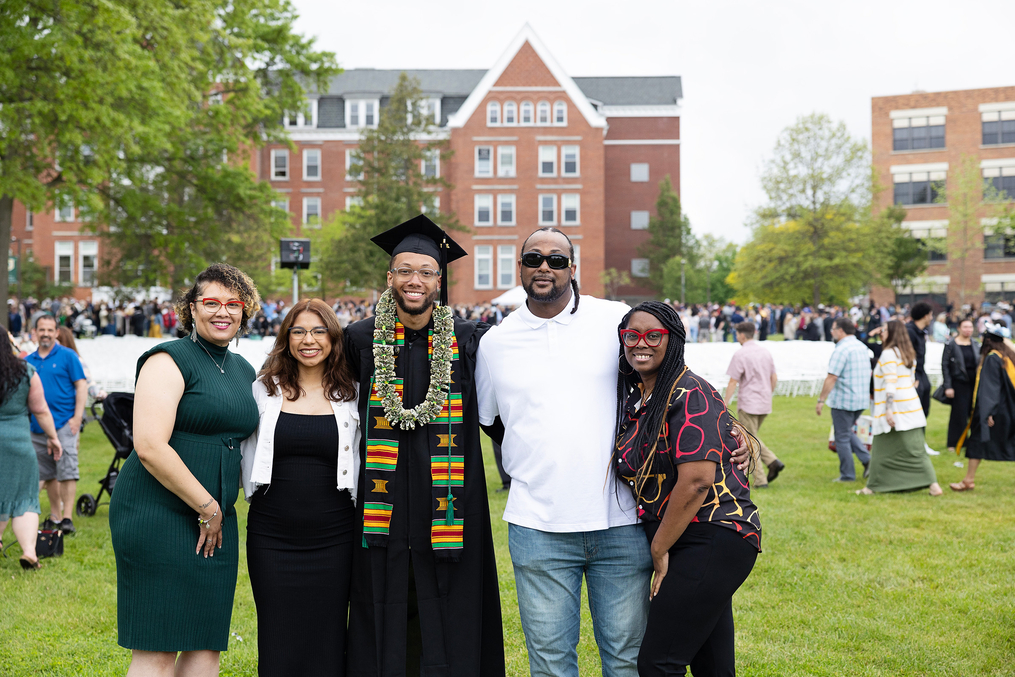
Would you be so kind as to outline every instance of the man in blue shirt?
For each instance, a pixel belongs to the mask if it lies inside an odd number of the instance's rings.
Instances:
[[[74,351],[57,343],[57,321],[49,314],[37,318],[34,326],[39,347],[37,351],[27,356],[25,360],[34,366],[42,382],[46,401],[54,420],[64,455],[56,462],[48,453],[46,438],[34,415],[31,419],[32,439],[39,465],[40,485],[46,488],[50,503],[50,520],[69,534],[75,531],[72,520],[76,494],[76,482],[79,478],[78,467],[78,440],[86,402],[88,385],[80,360]]]
[[[816,406],[816,412],[819,417],[826,402],[831,410],[837,452],[840,462],[840,472],[836,482],[853,482],[856,478],[853,454],[860,460],[864,468],[864,478],[867,474],[871,456],[852,429],[863,410],[869,406],[870,398],[869,386],[872,374],[868,347],[855,337],[855,327],[848,317],[839,317],[833,321],[832,334],[836,346],[830,359],[826,378]]]

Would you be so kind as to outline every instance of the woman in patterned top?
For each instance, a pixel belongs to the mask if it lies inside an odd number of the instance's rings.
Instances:
[[[684,363],[685,330],[676,313],[669,305],[653,301],[639,304],[620,323],[621,354],[619,360],[617,446],[615,460],[618,478],[633,492],[651,547],[655,571],[652,583],[649,618],[638,661],[639,676],[685,675],[689,665],[695,677],[735,674],[734,630],[732,596],[751,572],[760,549],[761,526],[756,506],[751,502],[747,474],[734,465],[731,455],[738,445],[732,433],[737,428],[740,438],[750,440],[727,410],[721,395],[704,379],[690,372]]]

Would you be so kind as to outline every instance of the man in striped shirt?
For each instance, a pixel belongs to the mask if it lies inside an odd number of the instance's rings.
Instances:
[[[831,410],[837,452],[840,462],[840,473],[834,482],[852,482],[857,479],[852,454],[856,455],[864,467],[864,477],[867,476],[871,455],[853,431],[853,427],[860,415],[869,405],[869,387],[871,372],[869,349],[855,337],[855,325],[848,317],[839,317],[833,322],[832,335],[836,345],[829,362],[828,373],[816,406],[816,412],[819,417],[826,402]]]

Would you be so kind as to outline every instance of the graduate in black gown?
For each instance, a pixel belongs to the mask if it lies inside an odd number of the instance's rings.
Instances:
[[[355,547],[348,641],[348,675],[355,677],[479,677],[497,677],[505,674],[501,613],[474,383],[475,354],[485,326],[455,317],[446,303],[446,264],[467,254],[430,220],[421,215],[372,239],[391,256],[387,289],[379,301],[376,315],[346,328],[346,354],[360,383],[359,408],[362,431],[358,510],[359,547]]]

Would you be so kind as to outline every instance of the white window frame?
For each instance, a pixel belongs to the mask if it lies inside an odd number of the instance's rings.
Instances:
[[[98,241],[90,240],[78,242],[78,264],[79,286],[86,287],[91,287],[96,286],[98,266]],[[85,269],[84,260],[86,256],[94,257],[94,264],[92,268],[92,279],[91,283],[87,283],[85,279]]]
[[[272,149],[270,155],[270,181],[289,181],[290,177],[289,149],[282,149]],[[284,176],[276,176],[276,157],[283,157],[285,161]]]
[[[580,177],[580,146],[576,145],[565,145],[561,146],[560,159],[560,168],[562,177]],[[569,149],[573,151],[575,156],[575,170],[572,174],[566,171],[566,163],[565,156],[569,153]]]
[[[517,263],[516,258],[516,249],[515,245],[497,245],[497,289],[510,289],[516,286],[515,275]],[[508,276],[506,280],[504,276]]]
[[[650,170],[649,163],[630,163],[630,178],[631,182],[650,182]],[[645,178],[640,178],[640,171],[642,167],[644,167],[645,173]]]
[[[26,220],[25,227],[26,231],[30,231],[34,230],[34,212],[30,209],[26,209]]]
[[[566,101],[558,101],[553,104],[552,111],[552,124],[558,126],[567,126],[567,116],[568,114]],[[558,112],[563,111],[562,119],[558,121]]]
[[[517,223],[517,199],[515,194],[497,194],[497,225],[502,226],[515,226]],[[502,217],[502,205],[507,202],[511,203],[511,220],[504,220]]]
[[[358,196],[346,196],[345,201],[345,210],[348,211],[351,207],[356,206],[362,206],[363,202],[362,197]]]
[[[345,99],[345,118],[346,128],[353,129],[376,128],[379,120],[379,99]],[[367,104],[373,104],[373,122],[368,124],[366,121],[367,111]],[[357,120],[356,124],[351,124],[351,112],[353,104],[357,104]]]
[[[322,202],[321,197],[304,197],[303,200],[302,225],[306,227],[315,228],[320,228],[323,221]],[[312,224],[309,220],[309,206],[315,202],[317,206],[317,222]]]
[[[507,146],[497,146],[497,177],[515,177],[517,173],[517,155],[515,146],[511,145]],[[505,152],[511,156],[511,167],[504,167],[503,159]]]
[[[428,161],[432,161],[435,171],[433,178],[440,178],[440,152],[437,148],[429,151],[424,151],[424,157],[421,161],[421,165],[420,169],[422,177],[427,178],[426,172],[426,168]]]
[[[353,163],[352,154],[358,149],[352,148],[347,148],[345,151],[345,168],[346,172],[345,181],[362,181],[363,176],[362,167],[362,162],[361,165],[361,170],[359,174],[355,175],[351,174],[350,170]]]
[[[557,146],[538,146],[537,163],[537,176],[542,177],[557,177]],[[544,172],[543,168],[544,160],[544,154],[549,155],[548,151],[552,151],[553,161],[553,168],[551,172]]]
[[[424,111],[432,107],[433,115],[433,123],[439,127],[441,123],[441,98],[437,97],[432,97],[425,99],[423,105]]]
[[[309,112],[309,123],[305,112],[301,111],[293,115],[289,113],[284,114],[284,126],[288,128],[316,128],[317,124],[317,119],[318,101],[310,98],[307,102],[307,112]],[[221,94],[219,94],[220,100],[221,103]]]
[[[502,113],[502,124],[506,126],[513,126],[517,125],[519,120],[518,113],[518,107],[515,101],[508,101],[503,104]],[[513,119],[508,122],[508,110],[511,110]]]
[[[494,209],[494,199],[492,194],[474,194],[474,227],[488,227],[493,226],[495,222]],[[488,220],[484,222],[480,221],[480,217],[479,213],[481,207],[484,203],[488,211]]]
[[[440,214],[440,196],[435,196],[433,199],[433,203],[434,207],[432,212],[426,207],[426,203],[423,204],[421,211],[425,214]]]
[[[272,201],[272,205],[289,213],[289,201],[288,197],[283,199],[277,199]]]
[[[61,278],[60,256],[68,256],[69,268],[66,284],[74,285],[75,276],[74,245],[74,241],[54,241],[54,281],[58,284],[64,284]]]
[[[476,145],[474,152],[474,176],[478,178],[490,178],[494,176],[494,153],[495,149],[493,146],[483,145]],[[488,170],[485,174],[480,172],[479,156],[481,148],[489,151],[489,160]]]
[[[558,206],[557,194],[539,194],[537,198],[538,216],[538,224],[541,226],[557,226]],[[553,209],[553,218],[550,220],[544,220],[543,207],[544,198],[548,198],[552,199]]]
[[[75,221],[75,208],[73,202],[68,198],[57,199],[57,203],[54,207],[54,221],[60,223],[70,223]]]
[[[576,193],[565,193],[561,195],[560,214],[560,223],[564,226],[575,226],[580,225],[581,219],[580,214],[581,210],[580,205],[580,194]],[[566,216],[567,202],[574,200],[575,218],[574,222],[566,220]]]
[[[487,104],[487,127],[497,127],[501,126],[501,107],[499,102],[492,101]]]
[[[552,124],[552,105],[547,101],[539,101],[536,107],[536,111],[535,124],[538,126],[548,126]],[[545,120],[544,122],[543,115],[545,111]]]
[[[650,217],[650,212],[647,210],[632,210],[630,213],[630,222],[631,230],[647,230],[649,225]]]
[[[307,148],[303,150],[303,181],[322,181],[322,170],[321,159],[322,153],[321,149],[315,148]],[[309,159],[316,154],[316,159],[317,177],[310,177],[308,173],[308,168],[311,164]]]
[[[519,125],[526,126],[532,126],[535,122],[535,105],[530,101],[524,101],[520,104],[519,113]],[[524,115],[527,110],[530,119],[526,122],[524,119]]]
[[[649,264],[650,265],[649,259],[645,258],[633,258],[631,261],[631,274],[632,278],[641,279],[647,279],[650,274]]]
[[[474,271],[474,289],[479,290],[488,290],[493,289],[494,283],[494,253],[492,245],[476,245],[474,252],[475,260]],[[484,261],[488,266],[487,273],[489,277],[489,282],[484,284],[480,282],[480,277],[481,273],[480,268]]]

